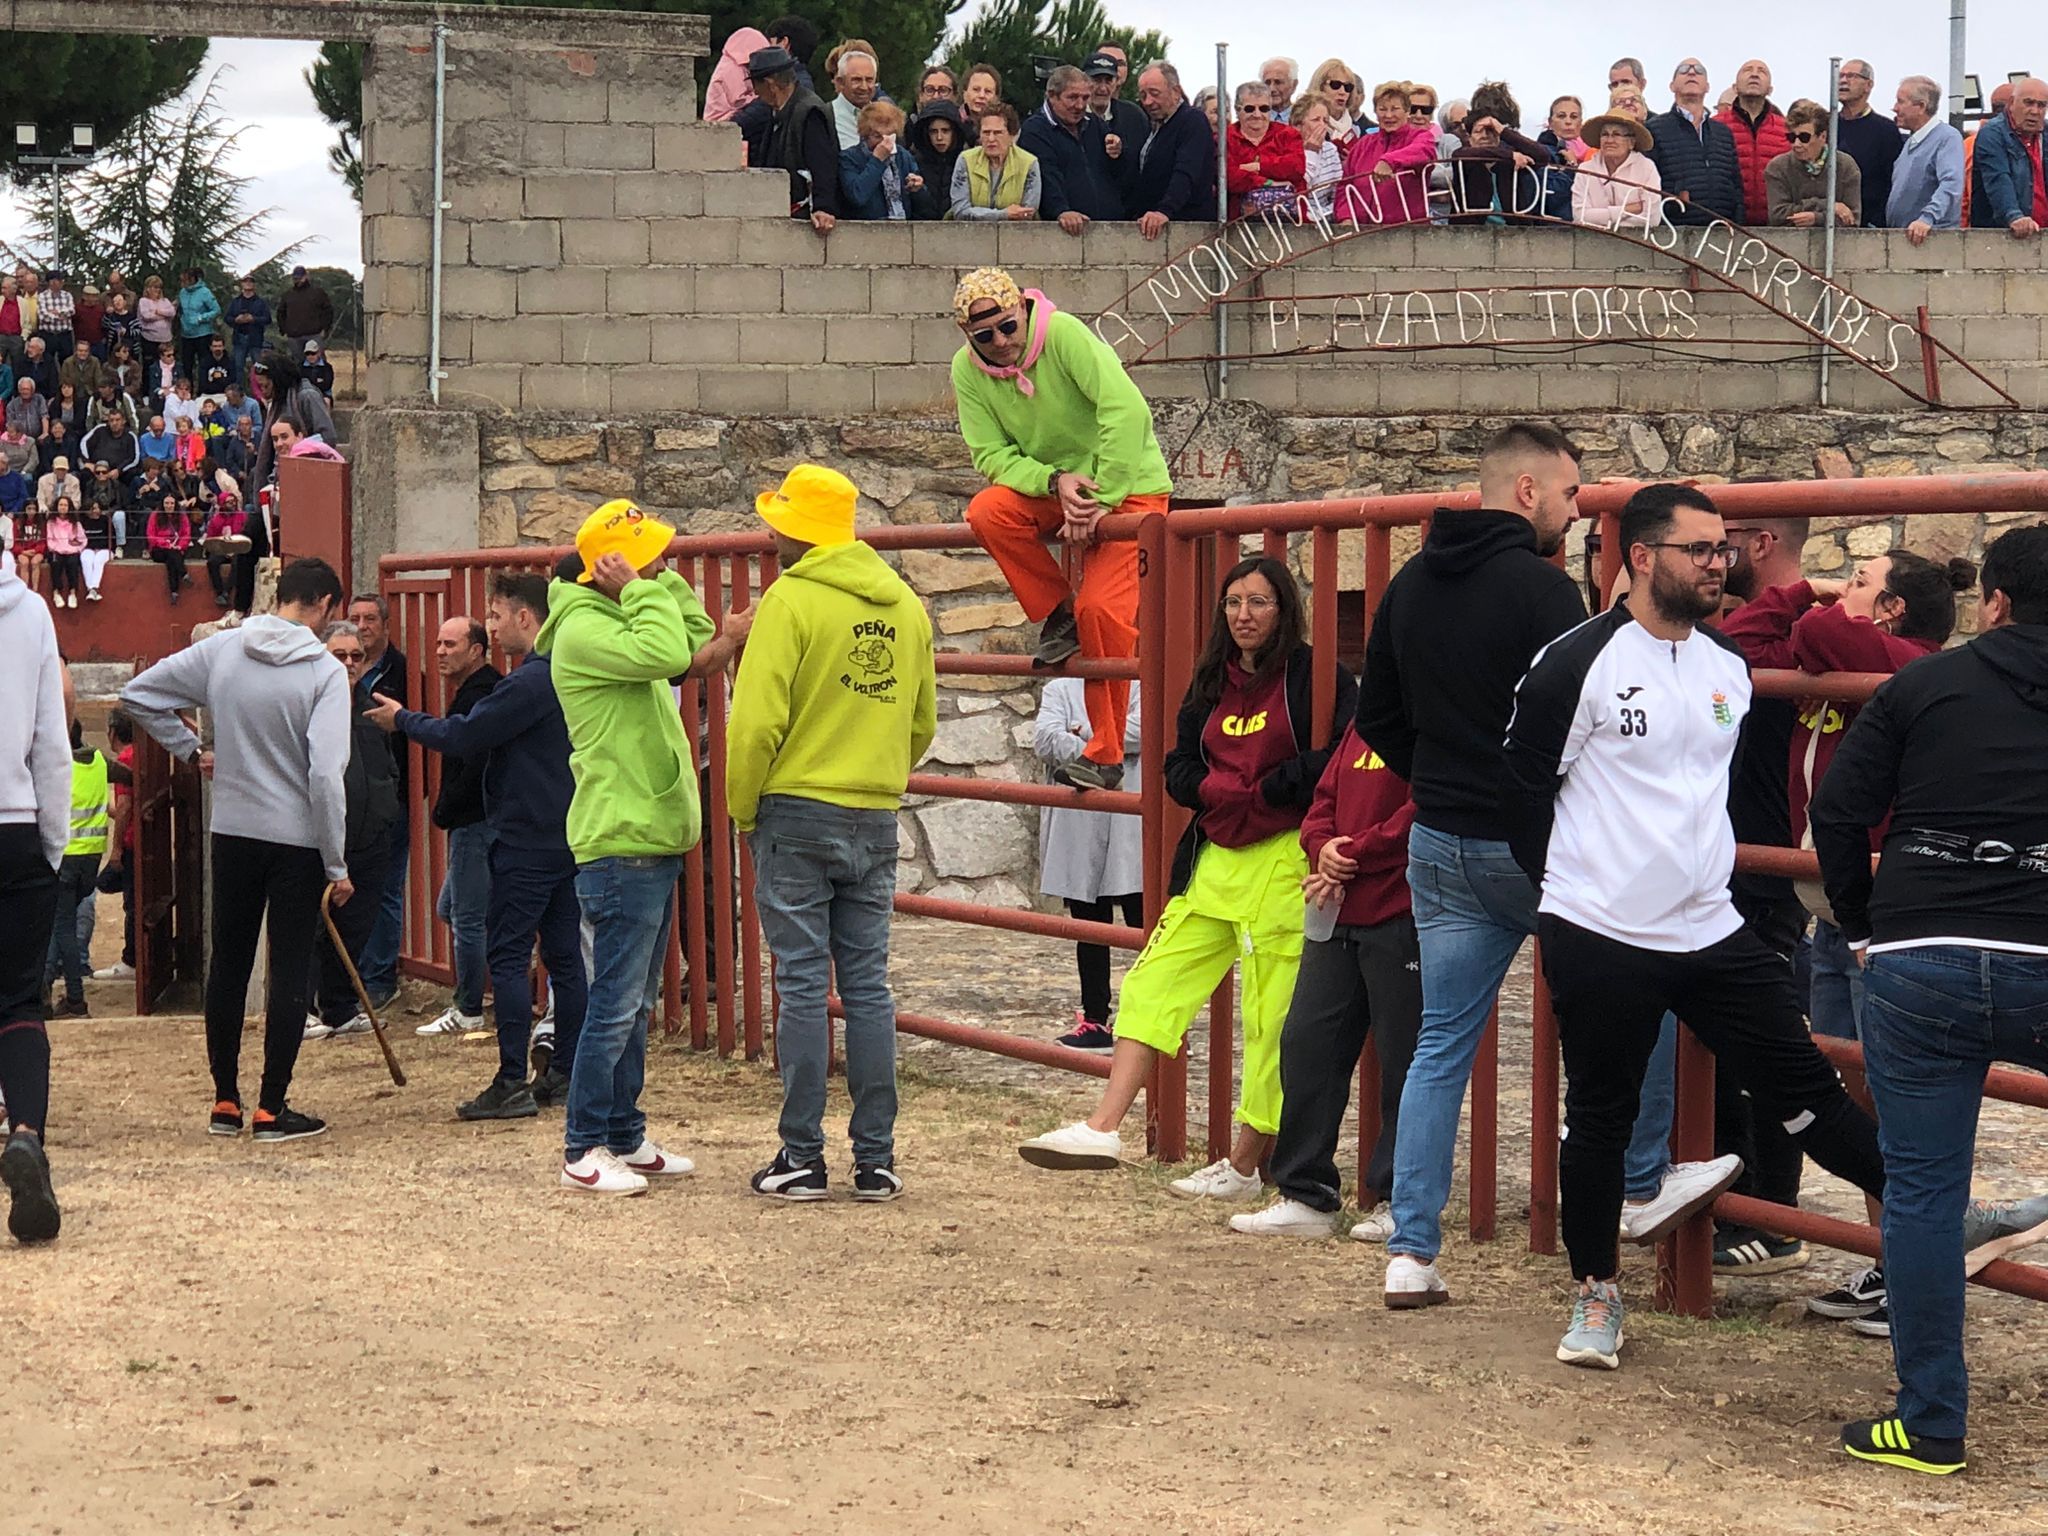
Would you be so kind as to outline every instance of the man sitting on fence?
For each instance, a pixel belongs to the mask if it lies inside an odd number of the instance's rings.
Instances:
[[[1034,661],[1055,668],[1078,651],[1087,660],[1135,657],[1139,561],[1135,541],[1100,541],[1096,525],[1108,512],[1164,513],[1172,485],[1146,402],[1111,349],[1086,324],[997,268],[980,268],[960,280],[953,310],[967,341],[951,363],[962,431],[977,470],[993,483],[968,504],[967,522],[1003,571],[1027,617],[1042,626]],[[1089,679],[1087,689],[1091,736],[1082,757],[1055,770],[1054,779],[1077,789],[1112,789],[1121,783],[1129,680]],[[1054,531],[1081,548],[1081,583],[1075,593],[1042,541]]]

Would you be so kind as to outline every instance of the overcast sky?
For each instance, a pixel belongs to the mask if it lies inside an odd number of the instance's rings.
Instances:
[[[1530,119],[1538,122],[1552,96],[1573,91],[1594,107],[1613,57],[1628,53],[1646,60],[1654,107],[1668,105],[1667,81],[1678,58],[1695,53],[1707,66],[1716,94],[1745,58],[1760,55],[1774,68],[1776,100],[1826,94],[1828,57],[1837,51],[1868,57],[1875,69],[1881,106],[1888,107],[1898,78],[1919,72],[1946,81],[1950,0],[1866,0],[1858,7],[1789,8],[1780,0],[1720,0],[1710,7],[1638,6],[1631,17],[1603,7],[1533,6],[1522,0],[1469,0],[1445,7],[1373,8],[1331,24],[1336,9],[1305,4],[1267,11],[1239,0],[1108,0],[1109,10],[1121,24],[1162,29],[1172,40],[1171,56],[1192,89],[1215,78],[1214,44],[1229,44],[1231,83],[1252,79],[1265,56],[1295,56],[1304,77],[1334,50],[1370,82],[1396,76],[1428,82],[1445,98],[1465,94],[1486,75],[1506,75]],[[324,159],[333,131],[316,113],[302,76],[317,51],[311,44],[228,41],[214,44],[206,68],[227,64],[223,97],[234,120],[248,123],[234,165],[256,179],[255,198],[276,210],[265,250],[306,237],[305,261],[360,269],[356,206]],[[1986,92],[2014,69],[2048,70],[2048,37],[2039,0],[1971,0],[1967,69],[1980,75]],[[18,238],[21,216],[0,198],[0,232]]]

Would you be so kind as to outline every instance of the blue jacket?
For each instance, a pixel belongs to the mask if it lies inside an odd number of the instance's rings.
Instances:
[[[1123,197],[1117,182],[1117,162],[1110,161],[1105,144],[1107,129],[1092,113],[1083,117],[1078,136],[1065,129],[1043,107],[1023,123],[1017,145],[1038,158],[1043,181],[1039,218],[1050,221],[1071,210],[1094,220],[1121,220],[1124,216]]]
[[[1204,113],[1185,102],[1138,146],[1125,145],[1124,154],[1139,153],[1141,164],[1126,215],[1134,220],[1148,212],[1159,212],[1174,220],[1214,220],[1217,215],[1215,180],[1216,138]]]
[[[2006,229],[2019,218],[2032,216],[2034,184],[2033,163],[2022,140],[2011,125],[2009,113],[2002,113],[1984,122],[1977,135],[1973,161],[1971,223],[1973,227]]]
[[[260,343],[273,323],[273,313],[267,301],[261,295],[245,298],[238,293],[228,301],[225,313],[230,336],[242,344]],[[252,317],[252,323],[247,325],[236,324],[237,318],[245,314]]]
[[[1891,191],[1885,215],[1886,226],[1900,229],[1921,218],[1935,229],[1959,229],[1966,154],[1961,134],[1947,122],[1935,121],[1917,143],[1908,142],[1893,167]],[[1869,206],[1866,180],[1866,211]]]
[[[176,296],[179,336],[186,338],[210,337],[221,314],[219,304],[212,291],[201,281],[189,287],[181,286]]]
[[[840,152],[839,177],[843,218],[885,221],[890,216],[883,184],[884,165],[865,144],[857,144]],[[899,177],[899,190],[906,220],[916,216],[913,207],[916,197],[907,185],[909,176],[921,174],[914,156],[900,143],[890,161]]]
[[[533,652],[465,714],[445,719],[405,709],[396,718],[401,735],[431,750],[468,758],[488,753],[484,773],[485,819],[501,844],[520,851],[568,856],[566,822],[574,790],[567,727],[552,684],[548,657]]]
[[[1703,226],[1718,218],[1739,224],[1743,221],[1744,201],[1737,148],[1731,129],[1708,114],[1700,127],[1696,128],[1676,109],[1652,116],[1647,124],[1653,139],[1651,158],[1659,170],[1664,196],[1675,199],[1682,191],[1691,194],[1687,206],[1668,210],[1672,224]]]

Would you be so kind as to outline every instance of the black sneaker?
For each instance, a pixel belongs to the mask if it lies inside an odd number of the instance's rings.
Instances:
[[[464,1121],[505,1120],[535,1117],[538,1113],[538,1104],[526,1082],[494,1078],[490,1085],[473,1099],[459,1104],[457,1108],[458,1118]]]
[[[1962,1470],[1966,1464],[1963,1440],[1912,1435],[1897,1416],[1846,1423],[1841,1430],[1841,1445],[1851,1457],[1933,1475],[1946,1475]]]
[[[854,1172],[854,1199],[859,1202],[878,1203],[892,1201],[904,1194],[904,1183],[891,1167],[879,1165],[856,1165]]]
[[[1850,1330],[1865,1336],[1889,1340],[1892,1336],[1887,1302],[1868,1314],[1849,1321],[1848,1326]]]
[[[1043,622],[1033,657],[1033,667],[1044,669],[1056,668],[1080,650],[1078,624],[1071,600],[1063,600]]]
[[[792,1201],[820,1201],[827,1198],[828,1182],[826,1165],[822,1157],[808,1164],[796,1164],[785,1149],[779,1149],[773,1162],[752,1176],[750,1182],[755,1194]]]
[[[297,1111],[287,1106],[281,1109],[274,1115],[259,1109],[254,1116],[253,1139],[257,1142],[281,1142],[312,1138],[325,1134],[328,1129],[327,1123],[320,1119]]]
[[[11,1235],[24,1244],[52,1241],[59,1235],[61,1217],[50,1180],[48,1163],[39,1135],[23,1129],[12,1134],[0,1156],[0,1180],[4,1180],[11,1202],[8,1224]]]
[[[1807,1308],[1814,1315],[1833,1320],[1852,1320],[1866,1317],[1883,1309],[1886,1303],[1886,1287],[1881,1266],[1871,1266],[1858,1274],[1842,1287],[1808,1299]]]
[[[528,1084],[529,1094],[537,1106],[548,1107],[565,1104],[569,1081],[568,1073],[551,1068],[539,1074]]]
[[[1802,1241],[1771,1235],[1752,1228],[1733,1228],[1717,1236],[1712,1265],[1715,1272],[1730,1275],[1760,1276],[1804,1268],[1810,1263],[1811,1253]]]
[[[87,1001],[82,998],[72,999],[68,998],[51,1009],[51,1017],[89,1017]]]
[[[1112,1053],[1115,1045],[1114,1033],[1107,1024],[1083,1019],[1077,1021],[1075,1029],[1059,1037],[1055,1043],[1068,1048],[1098,1054]]]
[[[210,1135],[225,1137],[239,1137],[244,1125],[242,1107],[234,1101],[221,1100],[216,1102],[211,1114],[208,1130]]]
[[[1051,776],[1054,781],[1077,790],[1115,790],[1120,786],[1123,776],[1122,764],[1102,764],[1086,758],[1079,758],[1055,768]]]

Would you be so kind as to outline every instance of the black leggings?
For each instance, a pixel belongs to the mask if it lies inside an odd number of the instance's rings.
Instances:
[[[217,1099],[241,1103],[238,1076],[246,997],[258,942],[267,914],[269,943],[264,1065],[258,1107],[273,1114],[283,1108],[304,1033],[307,987],[325,877],[321,856],[313,849],[218,833],[212,836],[212,954],[207,972],[205,998],[207,1047]],[[360,891],[355,900],[374,899]]]
[[[1637,1115],[1644,1072],[1665,1011],[1675,1012],[1716,1056],[1740,1074],[1758,1114],[1782,1125],[1818,1164],[1880,1199],[1885,1175],[1874,1122],[1854,1103],[1804,1027],[1789,967],[1746,927],[1700,951],[1677,953],[1647,950],[1604,937],[1547,913],[1539,917],[1538,938],[1557,1013],[1566,1076],[1565,1135],[1560,1156],[1561,1224],[1575,1279],[1610,1279],[1618,1272],[1617,1230],[1623,1194],[1623,1162]]]
[[[47,1117],[49,1085],[49,1048],[45,1025],[47,991],[44,981],[46,958],[59,900],[59,877],[45,856],[36,824],[26,822],[0,824],[0,1086],[14,1125],[43,1131]]]
[[[79,593],[84,591],[83,569],[80,555],[76,553],[51,553],[48,557],[51,574],[51,587],[53,595],[67,592]]]
[[[178,594],[186,579],[186,557],[184,551],[172,548],[159,547],[151,549],[150,556],[164,567],[169,591],[174,595]]]
[[[1108,946],[1082,942],[1076,944],[1076,956],[1082,995],[1082,1017],[1091,1022],[1107,1025],[1111,1006],[1110,970],[1111,956]],[[1106,896],[1094,903],[1065,897],[1065,904],[1073,917],[1079,920],[1114,924],[1119,908],[1126,926],[1143,928],[1143,893]]]

